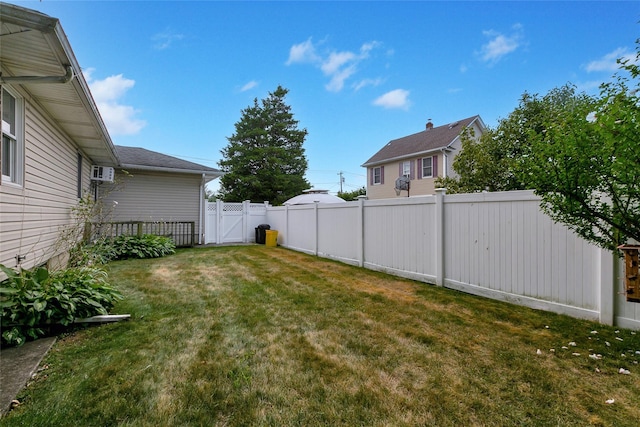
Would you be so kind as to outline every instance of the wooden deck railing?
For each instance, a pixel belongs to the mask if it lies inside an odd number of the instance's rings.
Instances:
[[[127,221],[123,222],[88,223],[85,229],[85,239],[91,241],[99,238],[112,237],[117,237],[121,235],[137,235],[150,234],[169,237],[174,241],[176,247],[192,247],[196,244],[195,227],[195,222],[191,221],[171,221],[155,222],[133,221]]]

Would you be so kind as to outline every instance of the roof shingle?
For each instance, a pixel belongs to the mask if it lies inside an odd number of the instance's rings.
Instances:
[[[184,160],[171,156],[137,147],[131,147],[115,145],[116,149],[121,165],[130,167],[141,166],[147,168],[170,169],[175,169],[181,171],[189,171],[207,173],[221,173],[218,169],[213,168]]]
[[[435,127],[404,137],[392,140],[381,149],[362,165],[364,167],[382,163],[392,160],[416,155],[417,154],[439,150],[448,146],[459,136],[463,129],[471,124],[475,120],[480,118],[476,115],[465,119],[450,123],[446,125]]]

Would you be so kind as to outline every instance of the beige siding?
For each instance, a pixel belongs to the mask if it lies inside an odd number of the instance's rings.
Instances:
[[[405,160],[384,164],[384,184],[372,185],[370,179],[372,167],[367,169],[367,178],[368,182],[367,189],[367,196],[369,200],[403,197],[407,197],[407,191],[402,191],[400,196],[396,195],[395,188],[395,180],[399,177],[400,163],[405,161]],[[418,175],[417,162],[418,157],[410,159],[405,159],[412,161],[415,169],[415,176],[410,182],[410,190],[409,192],[411,196],[426,195],[431,195],[435,193],[435,178],[417,179]],[[442,176],[443,162],[443,157],[441,153],[437,154],[438,160],[438,165],[437,170],[438,176]],[[421,157],[428,157],[432,155],[437,155],[434,153]]]
[[[101,196],[104,203],[106,215],[105,220],[120,221],[196,221],[196,233],[199,226],[202,206],[200,202],[204,203],[200,188],[202,179],[200,175],[138,171],[130,171],[128,176],[117,170],[115,185],[101,184]]]
[[[71,225],[71,208],[77,204],[77,156],[78,150],[74,143],[55,126],[53,120],[40,110],[25,95],[25,137],[24,184],[20,186],[4,183],[0,187],[0,263],[12,268],[16,266],[16,255],[27,256],[21,265],[26,268],[42,264],[64,252],[59,237],[61,230]],[[90,163],[85,159],[83,166],[83,175],[84,187],[88,189],[90,181]]]

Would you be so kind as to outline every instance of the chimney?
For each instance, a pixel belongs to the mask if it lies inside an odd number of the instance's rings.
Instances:
[[[428,119],[428,122],[426,124],[426,129],[427,131],[432,129],[434,125],[433,124],[431,120],[432,119]]]

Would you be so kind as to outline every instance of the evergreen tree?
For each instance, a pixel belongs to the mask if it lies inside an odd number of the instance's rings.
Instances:
[[[218,164],[225,175],[221,176],[219,196],[222,200],[237,202],[247,200],[258,202],[268,201],[274,205],[282,204],[286,200],[299,194],[311,186],[304,176],[308,166],[303,144],[307,134],[307,129],[299,129],[290,107],[283,101],[289,90],[279,87],[260,103],[255,98],[253,104],[242,111],[242,117],[235,125],[235,133],[227,139],[229,144],[221,151],[223,158]]]

